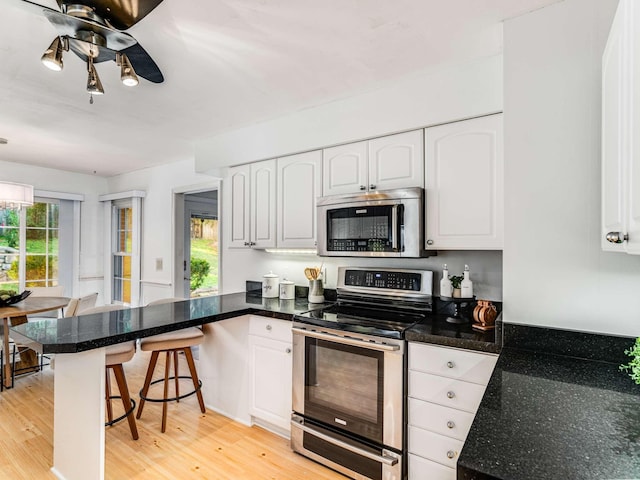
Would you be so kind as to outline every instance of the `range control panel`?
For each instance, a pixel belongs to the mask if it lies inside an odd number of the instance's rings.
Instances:
[[[418,292],[422,291],[423,272],[415,272],[384,270],[346,269],[344,272],[344,287],[361,287],[385,289],[391,289]]]

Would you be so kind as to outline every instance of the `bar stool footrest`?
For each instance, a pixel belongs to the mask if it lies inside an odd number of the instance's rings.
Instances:
[[[136,406],[136,402],[132,397],[131,400],[131,408],[124,413],[124,414],[119,417],[116,418],[109,422],[105,422],[105,427],[108,426],[112,426],[118,422],[125,419],[126,418],[134,412]],[[123,397],[119,396],[111,396],[110,395],[109,400],[117,399],[121,399]]]
[[[166,403],[164,402],[177,401],[186,398],[195,394],[201,389],[202,385],[202,381],[198,379],[198,387],[192,391],[181,395],[176,397],[168,398],[152,398],[144,396],[141,388],[139,394],[140,398],[146,401],[151,402]],[[166,381],[162,378],[150,382],[149,387],[156,384]],[[178,376],[178,379],[187,379],[192,380],[192,376]],[[176,376],[168,377],[168,380],[175,380]]]

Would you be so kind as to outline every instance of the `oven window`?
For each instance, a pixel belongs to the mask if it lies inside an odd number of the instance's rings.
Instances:
[[[306,337],[305,399],[305,415],[376,442],[382,442],[382,421],[384,352]]]

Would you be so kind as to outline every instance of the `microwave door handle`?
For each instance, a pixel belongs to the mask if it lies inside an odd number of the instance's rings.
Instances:
[[[396,252],[399,251],[398,244],[398,204],[392,206],[392,223],[391,227],[392,231],[391,239],[392,243],[392,250]]]

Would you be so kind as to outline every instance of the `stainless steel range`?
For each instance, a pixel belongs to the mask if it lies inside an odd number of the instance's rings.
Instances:
[[[432,309],[432,271],[380,268],[340,267],[338,272],[337,303],[327,308],[305,312],[294,317],[293,334],[293,406],[291,444],[294,450],[356,479],[400,480],[406,478],[406,364],[404,332],[413,325],[423,320]]]

